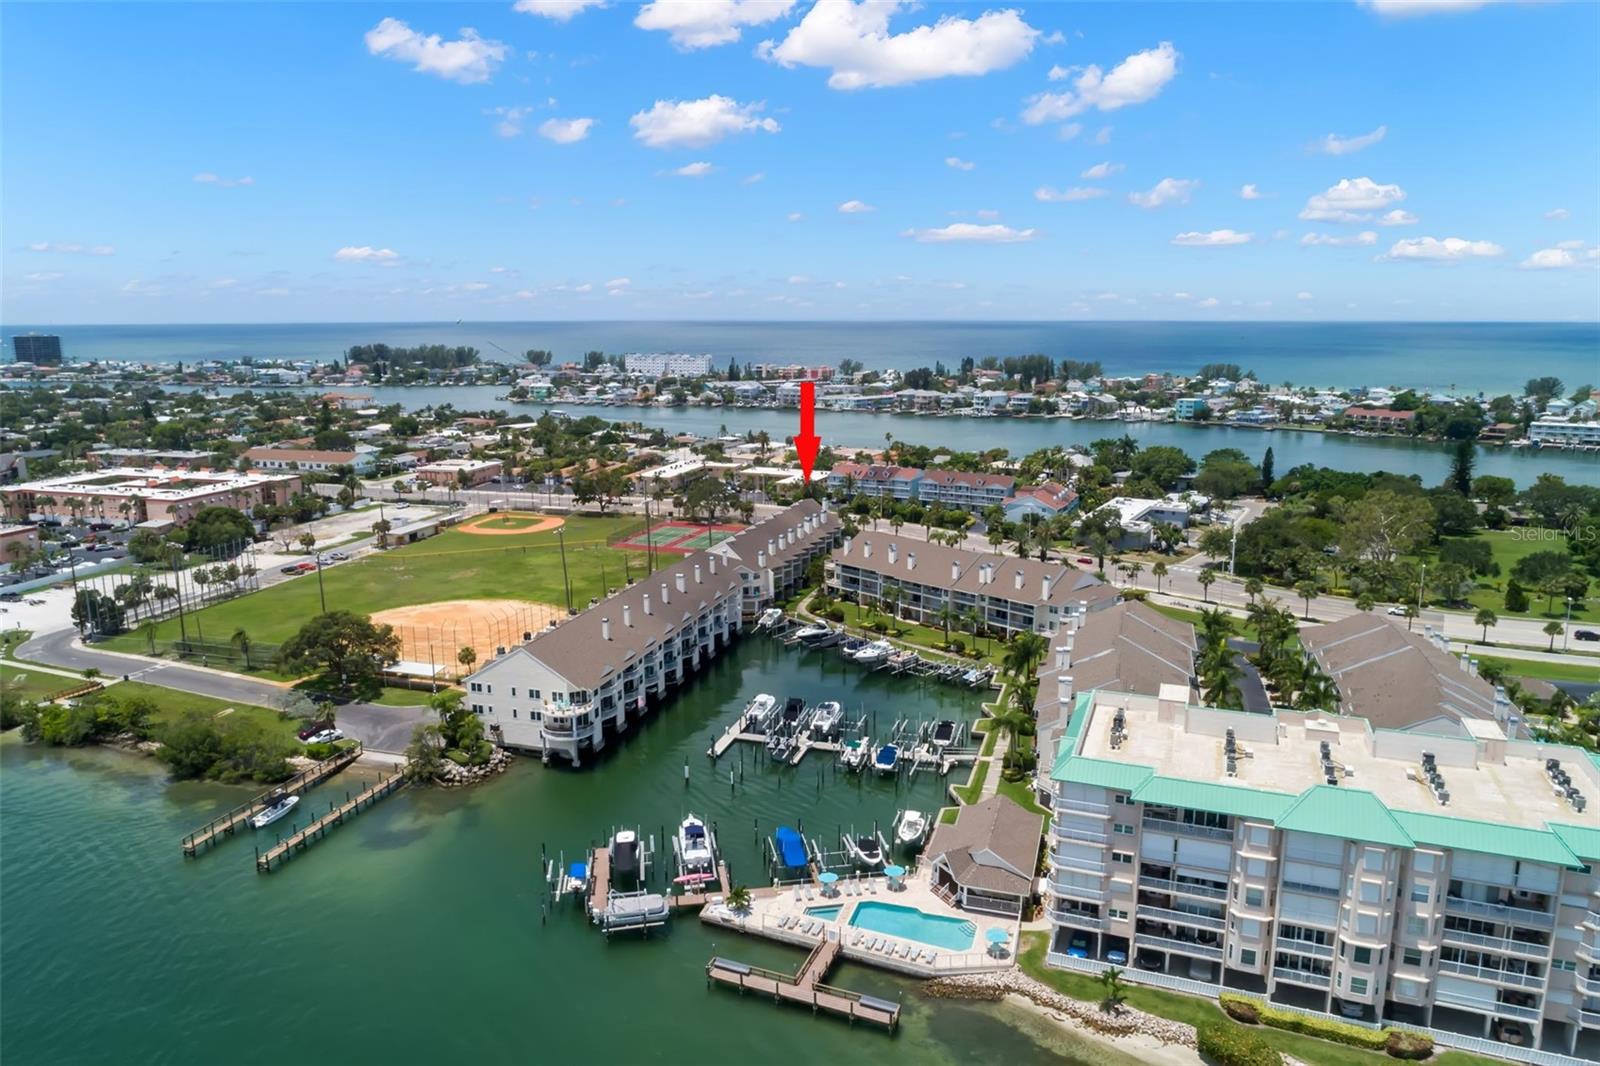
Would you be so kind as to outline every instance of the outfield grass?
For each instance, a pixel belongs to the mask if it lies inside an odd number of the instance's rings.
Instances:
[[[556,531],[486,537],[449,530],[426,540],[323,569],[322,576],[328,607],[366,614],[392,608],[452,599],[520,599],[564,606],[561,552]],[[208,640],[227,640],[241,627],[258,643],[281,644],[293,636],[304,622],[322,611],[317,577],[314,573],[187,614],[185,622],[192,637],[198,626]],[[626,573],[641,577],[645,571],[644,555],[619,551],[606,545],[606,535],[634,520],[630,517],[573,517],[565,527],[566,557],[574,607],[581,610],[591,598],[603,595],[604,586],[621,587]],[[132,631],[105,642],[110,649],[140,653],[148,650],[144,635]],[[157,625],[156,640],[176,639],[180,624],[175,617]]]

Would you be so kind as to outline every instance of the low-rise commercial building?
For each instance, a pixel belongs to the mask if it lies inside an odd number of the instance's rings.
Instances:
[[[350,450],[332,450],[285,447],[252,447],[243,454],[253,468],[266,471],[291,471],[324,472],[342,467],[350,467],[358,476],[370,473],[376,465],[378,448],[362,445]]]
[[[1096,509],[1092,514],[1116,513],[1120,530],[1116,546],[1124,549],[1143,550],[1152,544],[1155,523],[1164,523],[1183,529],[1189,526],[1196,504],[1185,496],[1176,494],[1160,499],[1149,499],[1130,497],[1116,497]],[[1209,499],[1204,506],[1209,510]]]
[[[416,478],[433,485],[470,487],[482,484],[500,476],[503,470],[503,463],[497,460],[450,459],[416,466],[413,473]]]
[[[10,566],[18,562],[26,556],[38,550],[41,542],[37,525],[29,524],[15,524],[11,525],[0,525],[0,565]]]
[[[300,477],[290,474],[250,474],[133,468],[113,468],[61,476],[4,487],[0,492],[6,517],[13,519],[64,519],[181,526],[206,506],[227,506],[249,513],[262,504],[283,505],[303,487]]]

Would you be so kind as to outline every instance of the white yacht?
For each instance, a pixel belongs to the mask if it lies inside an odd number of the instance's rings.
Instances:
[[[262,810],[250,818],[250,823],[254,829],[260,829],[286,816],[300,802],[300,797],[279,791],[268,797]]]
[[[691,812],[682,821],[677,831],[676,842],[679,861],[685,875],[694,876],[709,873],[714,864],[714,843],[707,823]]]
[[[856,662],[866,665],[875,665],[885,662],[894,651],[894,646],[888,640],[876,640],[855,652],[853,657]]]
[[[934,726],[931,733],[930,742],[935,749],[941,751],[952,744],[956,737],[958,730],[958,724],[952,720],[940,720]]]
[[[921,846],[928,832],[928,820],[926,815],[914,809],[902,810],[896,820],[895,827],[896,842],[909,847]]]
[[[770,694],[760,693],[749,702],[743,712],[744,728],[755,731],[762,731],[767,727],[777,707],[776,698]]]
[[[769,629],[779,623],[784,617],[782,610],[778,608],[769,608],[761,613],[754,627],[759,630]]]
[[[831,638],[836,638],[835,632],[829,625],[818,623],[813,623],[802,627],[793,634],[793,638],[801,644],[816,645]]]
[[[811,724],[811,728],[814,735],[820,738],[830,737],[839,728],[843,713],[841,705],[836,701],[830,701],[819,702],[815,708]]]
[[[884,861],[883,849],[879,840],[872,835],[846,835],[843,840],[845,851],[858,865],[871,869],[881,866]]]
[[[870,758],[872,750],[872,744],[870,738],[860,737],[846,743],[840,754],[840,760],[848,771],[859,772],[865,767]]]

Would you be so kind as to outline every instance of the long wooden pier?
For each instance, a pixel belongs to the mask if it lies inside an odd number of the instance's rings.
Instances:
[[[196,857],[203,850],[217,843],[225,836],[230,836],[264,808],[268,797],[280,791],[297,795],[320,783],[355,762],[362,753],[362,745],[358,742],[353,748],[347,749],[302,771],[284,783],[221,815],[182,838],[182,850],[185,856]]]
[[[264,852],[258,850],[256,862],[258,873],[270,873],[276,864],[287,861],[297,850],[304,851],[312,844],[322,839],[330,829],[342,824],[347,818],[356,816],[364,807],[369,807],[403,787],[407,782],[403,774],[397,771],[375,783],[370,783],[354,796],[330,808],[328,812],[303,829],[299,829]]]
[[[787,1002],[810,1006],[814,1013],[823,1012],[848,1019],[853,1024],[857,1019],[881,1026],[892,1033],[897,1029],[900,1004],[824,984],[823,979],[836,961],[842,948],[838,939],[828,939],[817,944],[794,976],[719,957],[710,958],[706,968],[708,988],[713,983],[738,989],[742,993],[752,991],[771,996],[775,1002]]]
[[[599,913],[607,906],[610,890],[610,866],[611,856],[609,846],[595,848],[590,856],[589,873],[589,892],[588,909],[591,914]]]

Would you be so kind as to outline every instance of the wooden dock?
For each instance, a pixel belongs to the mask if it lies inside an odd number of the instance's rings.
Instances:
[[[589,887],[588,910],[592,915],[603,912],[608,903],[610,891],[610,846],[595,848],[590,857],[589,870]]]
[[[682,894],[668,897],[668,906],[675,911],[681,909],[687,910],[702,907],[708,902],[712,893],[702,888],[699,892]],[[729,869],[725,861],[719,861],[717,871],[720,892],[724,899],[731,890]]]
[[[818,943],[794,976],[719,957],[710,958],[706,968],[708,988],[713,983],[738,989],[742,993],[752,991],[771,996],[775,1002],[786,1002],[810,1006],[814,1013],[823,1012],[848,1019],[853,1024],[857,1019],[881,1026],[891,1033],[897,1029],[900,1004],[824,984],[823,979],[836,961],[842,949],[839,940],[828,939]]]
[[[196,857],[203,850],[217,843],[225,836],[230,836],[264,808],[268,797],[280,791],[295,795],[299,795],[354,763],[362,753],[362,745],[358,742],[355,747],[341,752],[300,772],[286,782],[219,816],[182,839],[182,853],[188,857]]]
[[[330,829],[342,824],[348,818],[353,817],[365,807],[369,807],[403,787],[407,782],[403,774],[397,771],[375,783],[370,783],[354,796],[337,805],[333,805],[328,812],[303,829],[297,830],[264,852],[258,850],[256,862],[258,873],[270,873],[276,864],[287,861],[297,851],[304,851],[312,844],[322,839]]]

